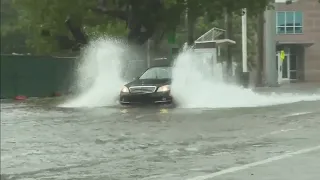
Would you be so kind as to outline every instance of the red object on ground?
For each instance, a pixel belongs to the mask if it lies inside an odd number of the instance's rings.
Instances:
[[[19,95],[15,97],[15,100],[26,100],[27,98],[28,97],[21,95]]]

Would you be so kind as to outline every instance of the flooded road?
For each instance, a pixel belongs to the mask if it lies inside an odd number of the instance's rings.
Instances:
[[[28,102],[1,102],[1,179],[13,180],[24,179],[54,179],[127,180],[138,179],[149,180],[153,179],[166,180],[202,180],[207,179],[234,180],[298,179],[311,180],[320,179],[320,101],[310,102],[300,102],[291,104],[266,107],[250,108],[208,109],[140,108],[108,107],[84,109],[75,109],[57,108],[49,100],[40,103],[36,101]]]

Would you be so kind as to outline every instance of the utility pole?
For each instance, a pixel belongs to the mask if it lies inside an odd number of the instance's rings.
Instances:
[[[151,49],[150,46],[151,42],[149,38],[147,41],[147,68],[150,68],[151,66],[151,57],[150,53]]]
[[[188,0],[184,0],[185,8],[184,20],[184,24],[185,32],[186,32],[187,42],[186,41],[188,48],[189,46],[188,38],[189,36],[189,28],[188,30],[189,25],[188,16],[189,18],[188,12],[189,14],[188,10],[189,12],[188,7]]]
[[[276,14],[274,9],[267,9],[265,12],[265,19],[266,17],[265,28],[266,35],[265,38],[265,52],[266,70],[265,75],[266,73],[266,81],[267,85],[273,87],[278,86],[278,82],[277,81],[278,77],[276,62],[276,39],[275,41],[276,35],[276,18],[275,14]],[[273,6],[275,5],[275,1],[273,0],[272,4]]]
[[[192,6],[191,2],[193,1],[191,0],[185,0],[186,6],[186,17],[187,33],[187,40],[188,46],[192,46],[194,42],[194,16],[193,18],[192,13],[190,7]]]
[[[262,11],[262,12],[258,14],[257,23],[258,24],[257,29],[257,44],[258,48],[257,59],[257,63],[256,86],[260,87],[263,86],[263,80],[262,82],[263,77],[264,61],[264,24],[264,11]]]
[[[247,55],[247,9],[245,8],[243,9],[242,10],[242,79],[242,84],[244,87],[248,87],[249,85],[249,74],[248,70]]]
[[[232,39],[231,34],[232,36],[232,14],[228,12],[228,8],[226,7],[224,8],[225,30],[225,39]],[[227,80],[229,80],[231,78],[232,74],[232,51],[230,46],[228,45],[226,48],[227,52],[226,57],[227,68],[226,73]]]

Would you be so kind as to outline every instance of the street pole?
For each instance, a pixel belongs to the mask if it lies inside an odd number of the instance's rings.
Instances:
[[[246,8],[245,8],[241,11],[243,12],[242,19],[242,63],[243,71],[244,73],[248,72],[247,59],[247,15]]]
[[[260,12],[262,13],[259,13],[257,21],[258,27],[257,33],[258,39],[257,38],[258,43],[257,44],[258,48],[257,61],[256,86],[258,87],[262,87],[263,85],[263,78],[264,60],[263,62],[264,56],[264,19],[264,11]]]
[[[229,13],[228,9],[225,6],[224,11],[225,29],[225,39],[232,39],[231,35],[232,33],[232,13]],[[231,46],[229,45],[227,45],[226,50],[227,50],[226,59],[227,66],[226,71],[226,80],[229,81],[232,76],[232,55]]]
[[[242,79],[242,84],[244,87],[248,87],[249,85],[249,74],[248,70],[247,55],[247,9],[245,8],[243,9],[242,10],[242,76],[241,81]]]
[[[148,39],[147,42],[147,68],[150,68],[151,67],[151,63],[150,48],[150,39]]]
[[[276,62],[277,64],[276,53],[276,39],[275,41],[276,35],[276,17],[275,15],[276,13],[274,9],[270,9],[265,11],[265,20],[266,18],[265,26],[265,30],[266,34],[265,39],[265,53],[266,69],[265,73],[266,77],[266,81],[267,85],[273,87],[278,86],[278,81],[277,83],[278,78],[277,67]],[[272,5],[275,5],[275,2],[273,0]]]
[[[191,21],[191,17],[192,18],[190,13],[190,9],[189,9],[191,0],[185,0],[185,6],[186,4],[185,13],[185,22],[187,34],[187,43],[188,47],[191,47],[193,43],[194,39],[193,41],[193,22]]]
[[[281,53],[279,52],[277,57],[278,65],[278,82],[280,86],[282,82],[282,74],[283,68],[282,64],[283,62],[281,58]]]

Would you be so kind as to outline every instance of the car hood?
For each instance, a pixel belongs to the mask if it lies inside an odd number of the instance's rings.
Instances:
[[[160,86],[168,84],[171,84],[171,79],[144,79],[140,80],[142,79],[139,79],[135,80],[125,85],[128,87],[135,86]]]

